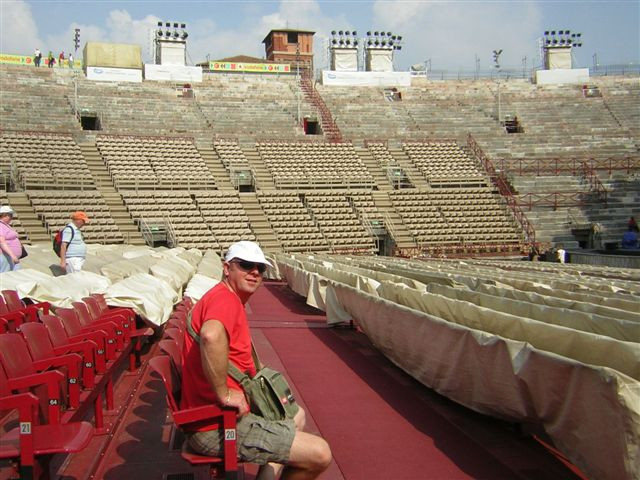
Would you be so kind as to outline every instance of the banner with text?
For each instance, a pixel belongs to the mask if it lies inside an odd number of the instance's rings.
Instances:
[[[235,72],[271,73],[291,73],[291,66],[288,64],[271,64],[253,63],[231,62],[209,62],[209,69],[212,71]]]

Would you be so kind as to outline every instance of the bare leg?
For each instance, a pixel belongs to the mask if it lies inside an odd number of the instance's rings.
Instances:
[[[311,480],[316,478],[330,465],[332,458],[330,448],[326,441],[322,438],[305,432],[298,431],[294,439],[291,449],[289,461],[281,477],[282,480]]]

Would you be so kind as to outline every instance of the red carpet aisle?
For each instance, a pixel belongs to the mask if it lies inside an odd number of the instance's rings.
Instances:
[[[286,371],[312,420],[309,431],[319,431],[330,443],[339,472],[332,470],[323,475],[324,479],[370,480],[375,479],[424,479],[429,480],[534,478],[539,479],[577,478],[558,461],[529,439],[520,439],[512,432],[506,431],[503,423],[488,419],[456,405],[436,395],[404,374],[373,349],[362,334],[352,331],[326,328],[322,313],[305,305],[303,300],[281,283],[269,283],[250,299],[249,316],[258,349],[264,362]]]

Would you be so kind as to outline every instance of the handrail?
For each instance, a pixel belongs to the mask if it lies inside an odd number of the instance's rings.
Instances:
[[[476,158],[481,164],[492,182],[497,188],[500,194],[504,199],[514,216],[521,226],[527,242],[532,247],[536,245],[535,231],[531,223],[518,205],[511,189],[507,184],[503,172],[498,173],[490,159],[484,153],[471,134],[467,135],[467,144],[470,151],[474,154]]]
[[[582,173],[585,178],[589,181],[589,187],[591,191],[597,194],[600,199],[604,204],[606,208],[607,204],[607,190],[604,186],[595,172],[595,170],[584,161],[582,163]]]
[[[538,176],[545,173],[557,175],[561,173],[565,173],[573,175],[579,174],[582,170],[582,164],[587,163],[590,168],[594,170],[601,170],[610,173],[615,170],[621,170],[629,173],[633,170],[640,170],[640,157],[625,156],[623,157],[609,157],[602,159],[590,157],[573,157],[551,158],[523,159],[500,159],[496,164],[502,173],[509,174],[521,175],[525,173],[534,173]]]
[[[529,193],[520,195],[515,197],[518,205],[522,207],[528,207],[528,211],[530,211],[537,206],[551,206],[555,210],[561,206],[572,206],[585,205],[588,201],[584,197],[590,193],[588,192],[551,192],[549,193]]]
[[[334,143],[338,143],[342,142],[342,135],[329,110],[326,104],[313,85],[308,74],[302,74],[300,77],[300,88],[306,97],[318,111],[321,117],[323,130],[330,142]]]

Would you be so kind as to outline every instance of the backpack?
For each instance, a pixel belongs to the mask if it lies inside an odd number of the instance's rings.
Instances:
[[[74,234],[74,229],[68,225],[59,230],[56,234],[53,240],[53,249],[57,256],[60,257],[60,254],[62,242],[62,238],[63,232],[65,228],[71,228],[71,240],[67,243],[69,243],[73,240],[75,233]]]

